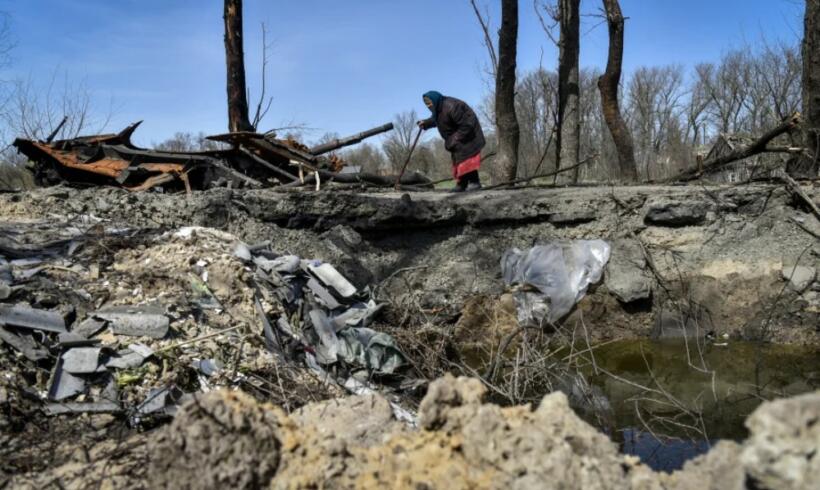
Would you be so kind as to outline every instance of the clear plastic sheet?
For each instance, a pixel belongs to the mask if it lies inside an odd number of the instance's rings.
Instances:
[[[525,251],[514,248],[505,252],[501,260],[502,275],[507,286],[521,286],[514,292],[519,323],[523,325],[537,326],[557,321],[568,313],[576,303],[582,299],[590,285],[600,281],[609,258],[611,249],[609,244],[602,240],[578,240],[569,242],[554,242],[533,247]]]

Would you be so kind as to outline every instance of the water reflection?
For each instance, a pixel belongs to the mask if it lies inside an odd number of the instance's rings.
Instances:
[[[640,456],[644,462],[656,469],[670,471],[681,467],[685,461],[708,450],[710,440],[725,439],[741,440],[747,436],[743,421],[764,400],[809,392],[820,388],[820,351],[814,347],[776,345],[745,342],[729,342],[717,345],[713,342],[701,342],[632,340],[610,343],[595,350],[595,366],[590,364],[583,370],[590,384],[599,389],[609,401],[611,426],[600,427],[622,446],[623,452]]]

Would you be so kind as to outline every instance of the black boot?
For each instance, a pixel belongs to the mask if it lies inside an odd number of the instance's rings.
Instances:
[[[467,182],[466,188],[465,190],[469,192],[474,191],[480,190],[482,187],[479,176],[478,171],[473,171],[463,176],[463,180]]]

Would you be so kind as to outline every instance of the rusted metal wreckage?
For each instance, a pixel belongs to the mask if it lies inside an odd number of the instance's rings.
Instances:
[[[366,138],[391,130],[393,125],[389,124],[309,149],[293,140],[280,140],[269,134],[243,132],[209,136],[209,140],[223,143],[223,148],[211,151],[187,152],[160,151],[140,148],[131,143],[131,136],[142,122],[136,122],[118,133],[89,136],[57,141],[15,140],[14,146],[31,161],[36,182],[42,186],[65,182],[77,185],[116,185],[132,191],[142,191],[160,186],[164,189],[181,190],[205,189],[222,186],[234,188],[258,188],[280,186],[318,185],[322,182],[361,183],[380,186],[393,185],[391,177],[370,174],[341,172],[344,163],[334,154],[324,156],[333,150],[359,142]],[[425,185],[430,181],[420,174],[404,176],[401,183],[409,185]]]

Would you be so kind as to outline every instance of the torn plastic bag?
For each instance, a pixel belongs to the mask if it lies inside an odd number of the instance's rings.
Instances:
[[[339,342],[338,357],[347,364],[361,366],[372,372],[391,374],[406,363],[394,340],[390,335],[367,328],[346,328],[337,333]]]
[[[579,240],[569,242],[555,242],[536,246],[524,252],[514,247],[503,254],[501,261],[502,275],[507,286],[519,285],[534,288],[539,292],[517,291],[513,294],[516,300],[519,324],[539,326],[546,322],[552,323],[566,315],[578,301],[583,298],[589,285],[599,282],[610,255],[610,245],[602,240]]]

